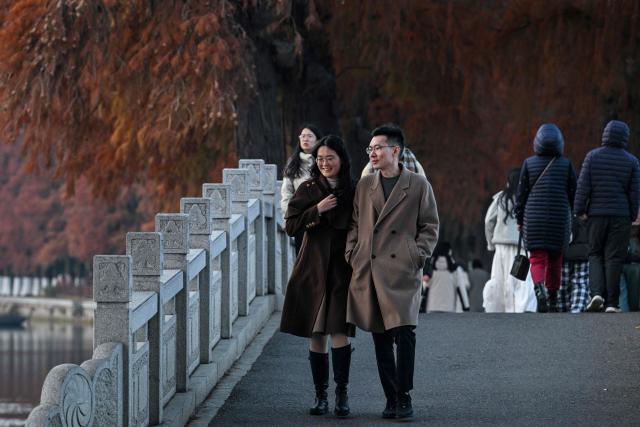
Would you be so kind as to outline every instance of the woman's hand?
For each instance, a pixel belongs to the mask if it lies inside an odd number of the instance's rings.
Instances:
[[[337,205],[337,198],[335,195],[331,194],[325,198],[318,203],[317,206],[318,212],[321,214],[336,207]]]

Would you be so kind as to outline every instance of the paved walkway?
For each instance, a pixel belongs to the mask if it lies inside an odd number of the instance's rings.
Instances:
[[[418,348],[413,396],[416,415],[412,424],[442,426],[496,425],[511,426],[571,425],[580,426],[640,426],[640,314],[529,314],[515,315],[466,313],[421,315],[417,333]],[[345,420],[338,420],[331,414],[319,417],[307,416],[307,407],[313,402],[313,388],[307,358],[307,340],[276,332],[246,375],[239,382],[212,421],[210,426],[241,425],[278,426],[291,425],[386,425],[398,423],[394,420],[382,420],[379,415],[384,406],[384,398],[378,378],[370,335],[359,331],[353,342],[356,350],[353,356],[350,390],[351,416]],[[330,402],[332,407],[333,385],[330,386]]]

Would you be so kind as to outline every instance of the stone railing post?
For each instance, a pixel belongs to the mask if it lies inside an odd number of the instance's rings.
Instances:
[[[164,393],[163,389],[166,379],[166,371],[163,361],[163,351],[164,341],[163,337],[164,307],[162,303],[164,296],[161,277],[164,267],[164,260],[162,250],[162,234],[157,232],[131,232],[126,234],[126,252],[132,259],[132,271],[134,291],[151,291],[157,293],[159,302],[157,313],[148,321],[149,361],[149,423],[152,425],[161,424],[163,416],[163,399]]]
[[[231,209],[232,213],[244,216],[244,232],[238,237],[238,255],[239,265],[238,270],[239,274],[238,287],[238,314],[245,317],[249,312],[250,295],[255,293],[255,246],[250,247],[250,237],[251,231],[248,223],[250,198],[249,189],[249,172],[245,169],[233,169],[225,168],[223,171],[223,183],[231,185]]]
[[[266,164],[264,168],[264,185],[263,194],[265,210],[265,232],[267,244],[267,261],[268,293],[272,294],[276,293],[276,249],[277,223],[276,216],[279,209],[279,189],[276,188],[277,166],[273,164]]]
[[[188,316],[188,303],[189,291],[186,277],[188,264],[187,257],[188,251],[189,219],[188,215],[180,214],[169,214],[161,213],[156,215],[156,231],[162,233],[165,268],[181,270],[183,274],[183,288],[175,295],[176,335],[176,357],[175,361],[176,387],[178,392],[187,391],[189,375],[188,370],[188,352],[190,348],[187,320]]]
[[[223,232],[212,230],[212,204],[210,198],[181,198],[181,213],[189,215],[189,249],[205,249],[207,261],[205,267],[199,274],[199,316],[200,333],[199,335],[200,363],[210,363],[210,350],[220,337],[220,330],[215,326],[220,324],[216,319],[220,317],[220,291],[219,284],[214,281],[214,275],[215,271],[212,264],[212,257],[214,245],[217,239]]]
[[[279,243],[279,260],[280,280],[276,282],[275,286],[277,287],[275,291],[276,294],[283,294],[285,291],[289,276],[289,259],[292,255],[291,254],[292,249],[290,244],[291,238],[286,233],[284,227],[284,220],[283,216],[284,214],[279,207],[280,191],[282,185],[282,181],[277,181],[276,189],[277,187],[278,204],[276,217],[278,225]]]
[[[216,231],[221,231],[225,233],[225,244],[226,248],[221,254],[219,267],[222,274],[221,281],[220,331],[222,338],[232,338],[232,324],[237,314],[238,276],[238,260],[237,243],[233,236],[233,220],[231,212],[231,184],[214,184],[208,183],[203,185],[203,196],[211,200],[212,229]]]
[[[264,196],[265,180],[265,164],[263,160],[259,159],[242,159],[239,163],[240,168],[249,170],[249,189],[250,197],[259,201],[260,207],[260,215],[255,219],[256,255],[256,267],[255,271],[256,295],[260,296],[268,294],[267,248],[267,237],[265,231],[265,202],[267,198]]]
[[[123,415],[126,425],[133,425],[132,421],[136,418],[133,399],[133,385],[132,360],[135,349],[133,348],[132,311],[130,304],[132,300],[132,284],[131,257],[127,255],[123,256],[109,255],[96,255],[93,260],[93,293],[96,306],[94,321],[94,349],[103,344],[113,342],[123,343],[123,367],[122,371],[123,379]]]

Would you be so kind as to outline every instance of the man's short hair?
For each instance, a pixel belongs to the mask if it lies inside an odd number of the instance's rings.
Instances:
[[[391,144],[398,145],[402,150],[405,147],[404,142],[404,135],[402,129],[397,125],[389,123],[376,128],[372,131],[372,137],[379,136],[387,136],[387,142]]]

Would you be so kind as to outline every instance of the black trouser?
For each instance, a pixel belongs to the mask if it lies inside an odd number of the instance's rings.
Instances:
[[[599,295],[604,298],[606,307],[619,307],[620,279],[630,237],[630,219],[626,217],[619,217],[595,216],[589,218],[589,283],[591,295]]]
[[[397,393],[410,391],[413,387],[413,382],[416,338],[414,330],[416,326],[402,326],[385,331],[384,333],[372,333],[375,349],[378,371],[384,392],[387,399],[395,401]],[[395,342],[397,350],[397,363],[393,346]]]

